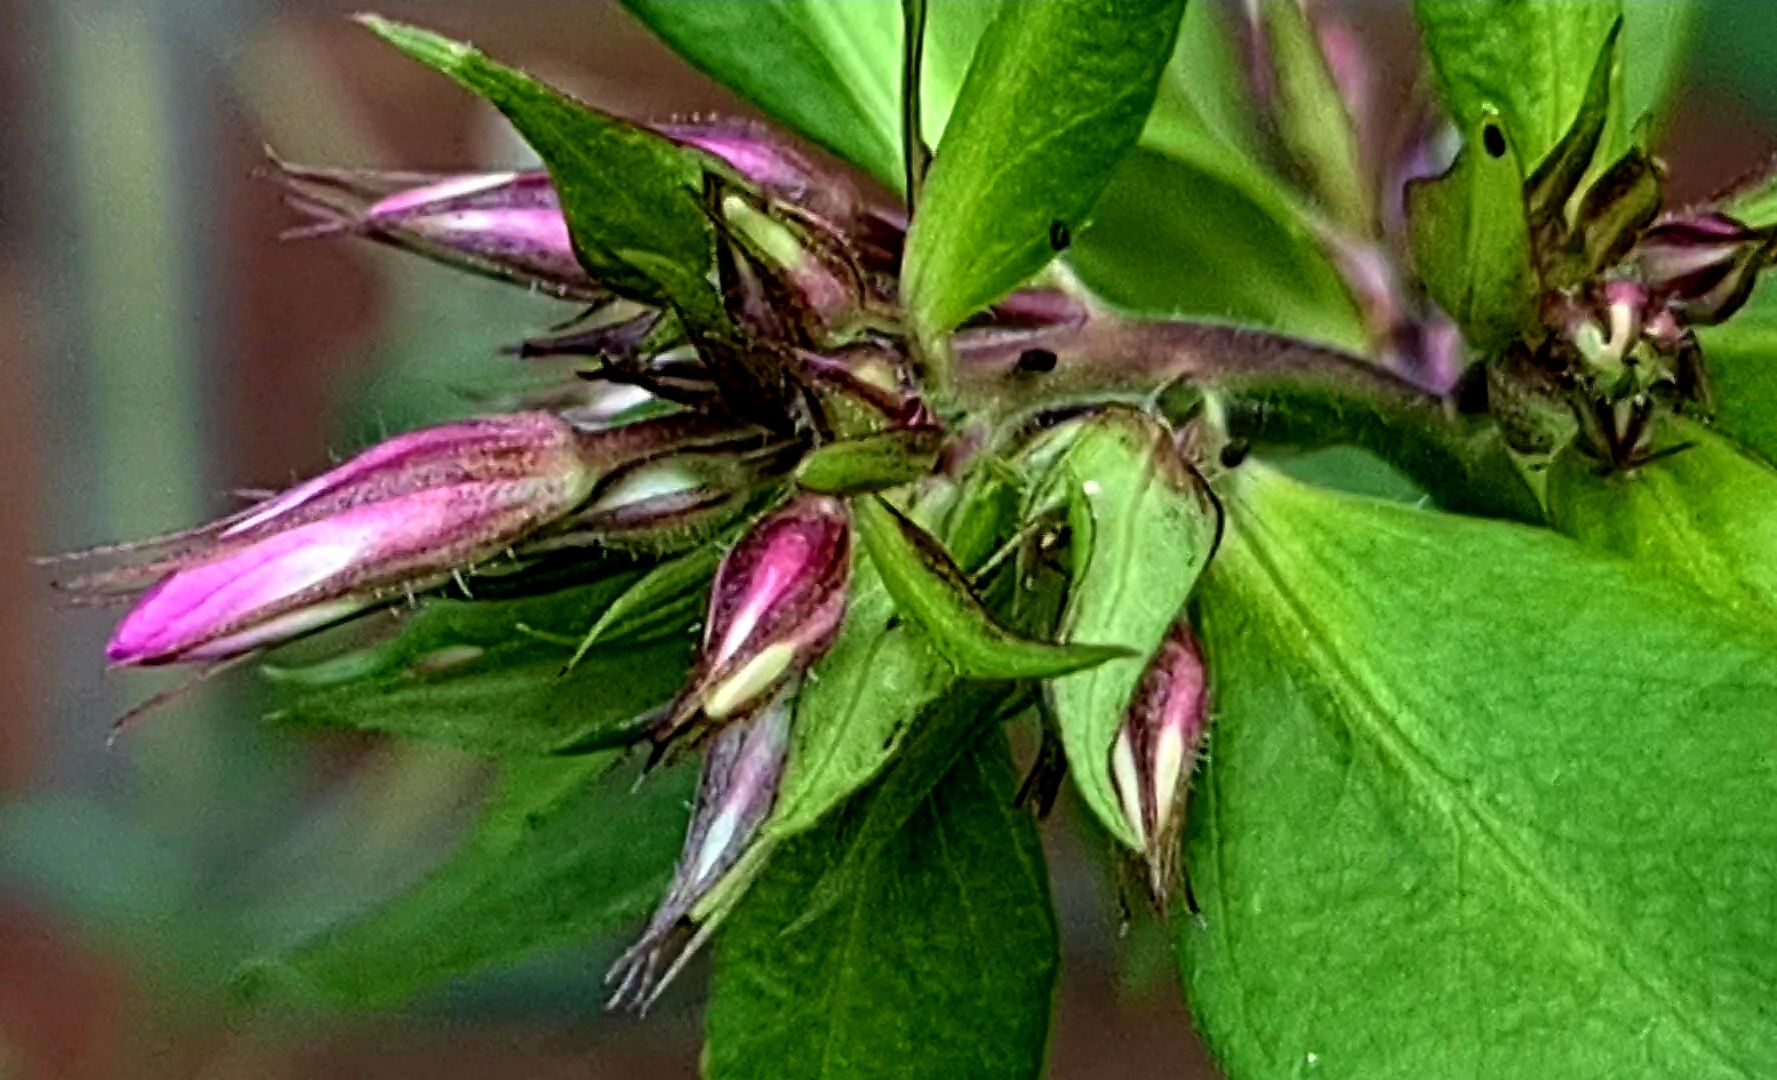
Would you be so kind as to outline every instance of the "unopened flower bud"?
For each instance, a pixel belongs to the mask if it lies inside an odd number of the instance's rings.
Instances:
[[[802,494],[756,524],[725,557],[715,577],[700,655],[681,699],[655,736],[663,744],[698,718],[715,725],[748,712],[805,671],[829,648],[842,620],[850,571],[850,522],[844,503],[826,495]]]
[[[1777,233],[1767,229],[1754,229],[1723,213],[1708,212],[1691,217],[1660,222],[1643,233],[1631,255],[1650,291],[1663,300],[1689,324],[1712,325],[1726,319],[1742,306],[1751,292],[1758,273],[1769,260],[1777,243]]]
[[[151,567],[167,576],[142,596],[116,630],[107,648],[107,659],[118,665],[147,665],[224,658],[316,628],[399,594],[434,587],[565,515],[590,494],[598,474],[583,450],[582,439],[569,425],[548,413],[527,413],[447,425],[400,436],[204,532],[201,542]]]
[[[820,404],[828,427],[837,436],[849,438],[915,425],[931,424],[931,416],[914,384],[904,353],[887,344],[860,343],[822,355],[800,350],[795,354],[804,382]]]
[[[1175,876],[1179,836],[1183,822],[1185,797],[1205,733],[1208,716],[1208,688],[1200,649],[1188,626],[1180,622],[1166,638],[1138,684],[1111,753],[1111,776],[1127,821],[1142,842],[1149,869],[1149,886],[1156,901],[1163,903]]]
[[[580,266],[556,191],[545,171],[477,173],[423,177],[400,173],[316,169],[278,164],[279,177],[289,191],[289,202],[312,217],[315,223],[286,234],[295,237],[353,234],[375,239],[459,268],[526,285],[557,297],[592,303],[610,295]]]
[[[694,953],[712,925],[693,926],[692,910],[746,853],[773,806],[787,759],[796,688],[787,685],[757,711],[732,723],[711,739],[702,767],[685,843],[669,890],[638,941],[615,963],[606,981],[617,985],[610,1004],[647,1008]]]
[[[785,136],[759,122],[737,119],[708,119],[659,125],[659,132],[677,143],[695,148],[716,157],[768,195],[795,205],[842,228],[861,212],[861,195],[850,177],[835,169],[818,166]]]

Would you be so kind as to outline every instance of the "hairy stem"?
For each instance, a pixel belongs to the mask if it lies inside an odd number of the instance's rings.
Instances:
[[[1457,415],[1446,401],[1350,354],[1269,332],[1175,320],[1134,320],[1101,311],[1076,324],[1035,330],[980,330],[959,332],[952,341],[959,401],[1004,426],[1048,410],[1107,400],[1153,401],[1170,385],[1185,383],[1214,394],[1222,403],[1231,437],[1262,445],[1305,449],[1347,444],[1370,451],[1399,469],[1449,509],[1533,522],[1542,520],[1540,504],[1522,478],[1492,424]]]

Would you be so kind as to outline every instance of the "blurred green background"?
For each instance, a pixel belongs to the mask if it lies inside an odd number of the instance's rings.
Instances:
[[[236,964],[387,896],[447,852],[486,785],[478,763],[443,751],[351,737],[298,737],[262,728],[254,679],[227,679],[164,709],[108,749],[109,721],[165,682],[149,675],[107,676],[99,655],[114,612],[61,608],[28,556],[179,527],[227,509],[233,489],[283,484],[386,432],[473,410],[504,369],[496,349],[562,316],[556,305],[366,246],[276,241],[292,217],[253,172],[267,143],[294,161],[421,168],[484,167],[526,160],[492,112],[347,24],[352,5],[310,0],[0,0],[0,342],[8,414],[0,442],[0,682],[10,689],[0,710],[0,1077],[685,1076],[697,1069],[699,972],[646,1021],[604,1015],[598,981],[616,942],[595,942],[445,988],[404,1012],[371,1016],[270,1016],[230,1007],[226,982]],[[1067,955],[1051,1071],[1057,1077],[1206,1075],[1152,925],[1119,936],[1117,901],[1071,833],[1048,829]],[[378,9],[466,38],[618,112],[644,118],[745,107],[680,63],[606,0],[386,1]],[[1755,0],[1702,2],[1661,144],[1680,196],[1700,198],[1762,161],[1777,142],[1777,8]],[[1413,38],[1404,3],[1334,4],[1377,48],[1377,64],[1409,71]]]

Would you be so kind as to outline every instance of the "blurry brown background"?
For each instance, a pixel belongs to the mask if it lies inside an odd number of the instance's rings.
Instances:
[[[686,1077],[697,1070],[699,973],[646,1022],[601,1014],[596,989],[604,952],[570,951],[457,987],[400,1014],[352,1018],[263,1017],[229,1009],[221,984],[237,960],[357,908],[438,859],[474,802],[478,770],[454,755],[356,740],[277,738],[252,725],[253,688],[230,684],[187,699],[107,751],[108,721],[153,688],[151,677],[107,678],[99,659],[108,613],[58,609],[30,555],[187,524],[224,508],[230,488],[283,483],[382,432],[470,409],[500,345],[560,314],[546,303],[364,247],[276,242],[290,216],[253,172],[267,143],[295,161],[406,167],[486,166],[523,157],[491,111],[346,23],[352,5],[306,0],[0,0],[0,366],[5,422],[0,424],[0,722],[0,1077]],[[1065,828],[1049,828],[1067,956],[1050,1072],[1058,1078],[1208,1076],[1153,926],[1119,936],[1117,899]],[[690,110],[740,111],[737,100],[680,64],[606,0],[384,1],[377,8],[464,37],[618,112],[650,119]],[[1701,197],[1771,150],[1777,88],[1761,60],[1777,43],[1777,16],[1760,3],[1705,4],[1664,146],[1680,192]],[[1344,5],[1399,71],[1414,39],[1402,4]]]

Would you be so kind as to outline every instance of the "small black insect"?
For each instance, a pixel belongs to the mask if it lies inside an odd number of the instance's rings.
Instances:
[[[1049,242],[1052,249],[1058,252],[1067,249],[1071,244],[1071,231],[1067,223],[1059,219],[1055,219],[1051,223],[1049,229]]]
[[[1490,123],[1484,126],[1482,133],[1482,143],[1484,151],[1491,157],[1496,159],[1504,157],[1506,151],[1506,144],[1503,132],[1497,124]]]
[[[1017,371],[1038,374],[1054,371],[1058,363],[1057,354],[1051,350],[1042,348],[1032,348],[1022,351],[1017,362]]]

